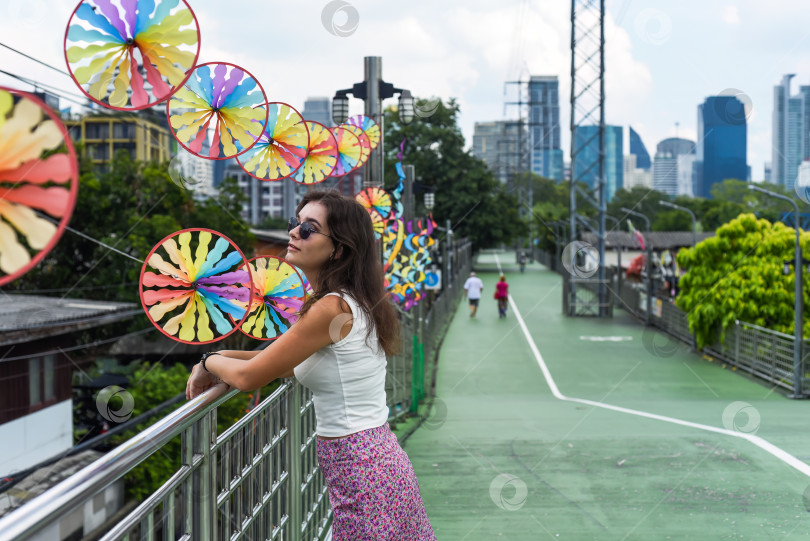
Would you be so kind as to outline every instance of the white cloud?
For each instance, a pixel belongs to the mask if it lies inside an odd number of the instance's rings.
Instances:
[[[739,15],[738,7],[733,5],[727,5],[723,7],[722,16],[723,22],[729,25],[738,25],[741,23]]]

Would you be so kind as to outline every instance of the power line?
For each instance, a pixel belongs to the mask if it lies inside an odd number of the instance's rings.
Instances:
[[[0,42],[0,46],[2,46],[14,52],[23,56],[40,64],[60,73],[69,76],[71,75],[65,71],[55,67],[47,63],[37,59],[10,46]]]
[[[72,288],[33,289],[29,290],[5,290],[4,293],[17,294],[51,293],[78,290],[92,290],[109,289],[134,285],[138,285],[138,282],[129,282],[129,283],[88,286]]]
[[[57,355],[64,352],[74,351],[98,346],[113,342],[130,337],[144,334],[158,330],[153,326],[148,328],[111,338],[80,345],[48,351],[14,357],[8,357],[0,358],[0,363],[3,363],[18,360],[22,360],[50,355]]]

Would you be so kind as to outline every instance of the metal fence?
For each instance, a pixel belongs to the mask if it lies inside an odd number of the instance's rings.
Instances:
[[[176,438],[181,439],[181,465],[168,480],[103,536],[101,541],[170,540],[192,541],[251,540],[321,541],[327,537],[332,517],[325,485],[316,457],[316,423],[311,392],[292,379],[286,379],[266,400],[221,434],[217,434],[217,407],[238,393],[220,385],[194,399],[53,488],[0,519],[0,541],[24,541],[67,519],[68,515],[131,471]],[[445,287],[427,310],[423,301],[407,312],[401,311],[403,346],[401,353],[388,359],[386,389],[391,421],[415,410],[419,400],[432,392],[435,380],[436,354],[463,291],[462,284],[472,265],[471,243],[457,240],[448,248],[453,270],[445,275]]]
[[[794,390],[793,336],[745,322],[737,321],[723,333],[719,331],[714,343],[703,348],[703,352],[761,379],[790,391]],[[687,313],[676,306],[671,298],[653,296],[650,321],[654,326],[697,350],[695,337],[689,328]],[[639,319],[644,320],[646,308],[646,293],[644,285],[636,282],[618,281],[614,275],[610,285],[615,306],[623,309]],[[538,261],[561,274],[564,282],[571,277],[549,252],[538,251]],[[805,372],[807,353],[802,360],[803,387],[807,388],[810,382]],[[804,340],[803,351],[810,352],[810,341]],[[564,291],[563,308],[566,311],[566,291]]]

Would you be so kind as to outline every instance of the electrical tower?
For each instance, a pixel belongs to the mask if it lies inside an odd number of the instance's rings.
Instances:
[[[573,272],[564,277],[563,312],[568,316],[587,316],[612,317],[612,309],[606,276],[605,245],[606,180],[604,54],[605,35],[604,30],[605,0],[572,0],[571,7],[571,158],[570,213],[570,244],[563,257],[569,259]],[[578,241],[578,232],[592,231],[598,240],[597,268],[592,272],[594,249]],[[578,213],[583,205],[591,205],[598,210],[597,224]],[[578,182],[586,182],[591,178],[592,188],[586,191],[579,187]],[[593,153],[594,143],[598,151]]]
[[[504,116],[507,116],[507,110],[511,107],[517,107],[518,119],[514,121],[506,121],[505,126],[507,134],[512,126],[517,128],[517,143],[512,153],[509,157],[509,162],[514,165],[512,172],[509,178],[508,191],[516,196],[519,206],[519,215],[527,220],[528,226],[528,236],[530,244],[528,249],[531,253],[534,236],[533,229],[533,187],[531,171],[531,159],[532,151],[531,128],[539,123],[529,121],[529,106],[531,102],[529,94],[529,81],[518,80],[505,82],[505,94],[507,94],[511,84],[517,87],[517,101],[508,101],[504,103]],[[522,250],[522,238],[518,238],[517,243],[516,256],[517,258]]]

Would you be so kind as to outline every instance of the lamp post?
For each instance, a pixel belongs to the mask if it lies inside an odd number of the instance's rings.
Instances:
[[[347,121],[349,113],[349,94],[365,102],[364,114],[378,123],[380,131],[380,141],[376,149],[372,151],[365,169],[364,180],[364,187],[374,186],[383,187],[384,139],[384,115],[382,111],[382,101],[399,93],[399,118],[404,124],[408,124],[414,119],[414,100],[409,90],[396,88],[392,84],[382,80],[382,57],[369,56],[364,58],[365,77],[363,82],[355,84],[350,88],[337,91],[332,102],[332,120],[339,125]]]
[[[794,360],[793,383],[793,393],[790,398],[803,398],[802,379],[803,311],[803,289],[802,252],[800,244],[800,232],[799,209],[797,204],[793,199],[771,191],[763,189],[753,184],[749,184],[749,189],[760,192],[775,198],[788,201],[793,205],[795,214],[795,238],[794,261],[795,282],[794,299]]]
[[[620,211],[642,218],[645,222],[648,235],[646,245],[647,259],[646,263],[647,275],[647,283],[645,324],[649,326],[651,318],[652,296],[652,253],[650,239],[649,235],[650,231],[650,221],[648,217],[641,213],[622,207]]]
[[[687,212],[690,216],[692,221],[693,243],[693,247],[696,246],[696,218],[694,213],[689,209],[663,200],[659,200],[659,204],[671,208]]]

